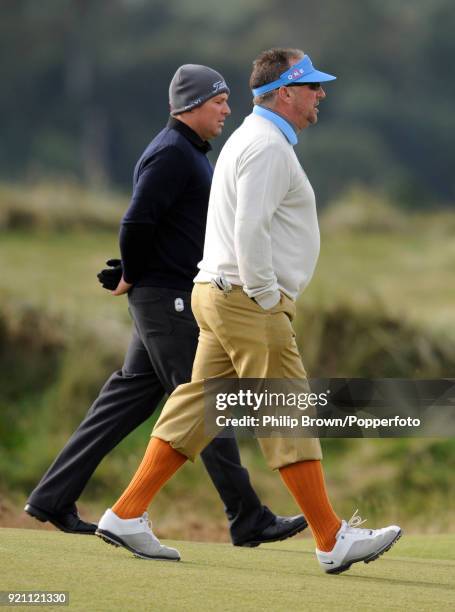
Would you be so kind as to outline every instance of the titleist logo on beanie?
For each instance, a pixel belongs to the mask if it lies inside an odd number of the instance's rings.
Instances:
[[[174,116],[181,113],[186,112],[201,105],[211,98],[219,94],[224,93],[229,94],[230,91],[222,75],[213,69],[206,66],[194,64],[187,64],[178,68],[170,84],[169,91],[169,99],[171,114]]]

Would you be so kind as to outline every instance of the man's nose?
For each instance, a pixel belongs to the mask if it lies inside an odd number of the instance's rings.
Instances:
[[[319,89],[318,94],[318,98],[323,99],[326,97],[326,94],[322,86]]]
[[[223,114],[227,116],[229,116],[231,114],[231,110],[228,104],[226,102],[223,109]]]

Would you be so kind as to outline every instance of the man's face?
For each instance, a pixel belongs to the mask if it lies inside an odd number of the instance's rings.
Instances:
[[[300,130],[305,128],[313,124],[317,123],[319,110],[318,107],[320,101],[326,97],[326,95],[321,85],[317,88],[313,85],[307,85],[289,86],[286,88],[290,97],[289,104],[289,112],[292,123]]]
[[[197,125],[197,132],[203,140],[210,140],[220,135],[223,129],[225,119],[232,113],[227,102],[229,94],[223,93],[211,98],[199,107],[195,108],[191,112]]]
[[[280,110],[293,124],[299,130],[304,129],[310,125],[317,123],[319,110],[318,109],[319,102],[326,97],[325,92],[320,84],[315,88],[314,84],[296,84],[280,87],[279,98]],[[289,65],[291,66],[302,60],[301,56],[290,59]]]

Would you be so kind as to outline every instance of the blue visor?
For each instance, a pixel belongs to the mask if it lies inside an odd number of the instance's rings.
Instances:
[[[282,86],[286,86],[296,82],[306,83],[331,81],[337,79],[333,75],[316,70],[313,65],[309,56],[305,55],[303,59],[297,63],[293,65],[275,81],[256,88],[251,91],[255,97],[277,89]]]

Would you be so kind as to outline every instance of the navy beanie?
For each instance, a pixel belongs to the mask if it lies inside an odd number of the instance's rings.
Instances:
[[[213,69],[206,66],[194,64],[185,64],[178,68],[170,84],[169,91],[169,95],[170,111],[172,116],[189,111],[194,108],[198,107],[211,98],[219,94],[224,93],[229,94],[230,91],[222,75]]]

